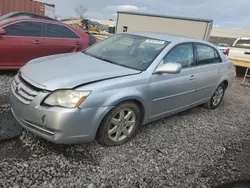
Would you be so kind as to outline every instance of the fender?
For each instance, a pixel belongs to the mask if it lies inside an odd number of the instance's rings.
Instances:
[[[117,93],[113,95],[104,102],[103,106],[115,106],[120,103],[127,100],[136,100],[143,104],[146,102],[144,102],[145,100],[143,96],[139,91],[133,91],[135,90],[127,92],[126,93],[123,91]]]
[[[124,90],[121,91],[115,94],[108,98],[108,100],[104,101],[103,106],[114,106],[114,107],[119,104],[125,101],[134,100],[140,102],[144,109],[144,119],[143,122],[147,121],[146,120],[145,118],[148,117],[148,110],[147,110],[150,104],[150,103],[147,99],[146,101],[146,96],[144,94],[137,90],[132,90],[124,92]]]
[[[215,91],[220,84],[224,82],[225,81],[229,82],[228,83],[228,87],[230,87],[232,84],[234,77],[231,78],[230,76],[231,76],[229,72],[228,74],[226,74],[221,78],[219,82],[216,86],[215,90],[214,89],[214,93]],[[233,72],[232,75],[234,74]]]

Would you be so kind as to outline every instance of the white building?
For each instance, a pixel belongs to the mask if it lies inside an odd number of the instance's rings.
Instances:
[[[169,16],[167,15],[153,14],[134,12],[129,12],[119,11],[118,13],[116,27],[116,33],[125,32],[155,32],[173,34],[194,38],[202,40],[208,40],[209,38],[213,23],[213,20],[209,19],[192,18],[184,17]]]
[[[213,27],[211,32],[211,36],[218,37],[232,38],[245,37],[250,38],[250,29],[234,28],[229,28]],[[95,19],[90,19],[97,22],[98,22],[103,25],[115,26],[117,25],[116,21],[103,20]],[[71,20],[69,21],[63,21],[68,24],[73,24],[80,20]],[[143,22],[148,23],[148,18],[145,18],[145,16]],[[153,24],[152,28],[153,27],[160,27],[156,25],[158,24]],[[193,30],[195,30],[196,29],[192,27],[188,27],[191,28]],[[131,21],[130,19],[129,21]]]

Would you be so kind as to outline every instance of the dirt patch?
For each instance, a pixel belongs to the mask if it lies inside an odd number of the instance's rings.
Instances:
[[[224,156],[217,161],[214,166],[210,166],[206,168],[206,169],[201,175],[201,177],[210,179],[210,184],[214,186],[215,187],[222,184],[227,183],[241,181],[249,179],[250,175],[250,140],[243,140],[242,142],[238,143],[228,144],[230,145],[225,146],[225,152]]]
[[[0,105],[4,105],[9,103],[8,97],[5,95],[0,95]]]
[[[31,155],[31,154],[21,141],[18,139],[14,139],[16,140],[12,140],[12,142],[7,141],[3,142],[1,142],[0,147],[0,161],[1,161],[6,158],[26,159],[30,157]]]

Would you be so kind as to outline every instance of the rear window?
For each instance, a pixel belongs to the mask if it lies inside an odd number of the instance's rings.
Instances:
[[[238,40],[237,42],[234,46],[234,47],[239,48],[245,48],[250,49],[250,40],[242,39]]]

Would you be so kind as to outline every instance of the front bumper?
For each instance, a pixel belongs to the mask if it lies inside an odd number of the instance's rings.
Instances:
[[[25,104],[18,99],[13,93],[11,90],[10,98],[11,106],[11,110],[15,118],[21,126],[28,130],[36,135],[54,143],[66,144],[83,143],[94,141],[96,133],[101,122],[104,117],[112,107],[98,107],[82,109],[71,109],[56,107],[44,107],[39,105],[41,104],[37,102],[41,100],[43,94],[39,95],[29,104]]]

